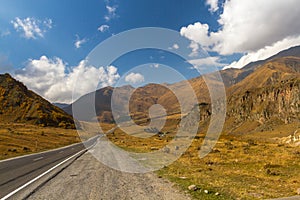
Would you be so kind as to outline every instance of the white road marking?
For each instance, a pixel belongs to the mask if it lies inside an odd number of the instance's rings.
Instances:
[[[75,146],[79,144],[83,144],[81,143],[74,143],[76,144],[67,145],[69,146],[62,147],[55,149],[45,151],[37,153],[30,154],[16,157],[10,158],[4,160],[0,160],[0,164],[1,163],[5,162],[19,159],[28,157],[36,155],[42,155],[46,153],[53,152],[57,151],[61,149],[66,149],[72,147],[70,146]]]
[[[26,187],[39,179],[52,171],[66,162],[75,157],[78,155],[79,155],[85,151],[87,150],[85,149],[81,151],[66,159],[53,167],[40,175],[28,182],[23,185],[15,190],[8,194],[2,198],[1,199],[1,200],[5,200],[9,198],[18,192]]]
[[[25,188],[36,181],[49,173],[66,162],[87,150],[89,150],[91,149],[97,144],[98,140],[96,140],[94,144],[86,149],[84,149],[70,157],[61,162],[35,178],[21,186],[8,194],[0,199],[1,200],[5,200],[11,197],[21,190]],[[66,147],[64,147],[57,149],[47,151],[47,152],[51,152],[56,151],[60,149],[66,149],[73,146],[80,144],[81,143],[77,143],[77,144],[70,145]],[[19,158],[32,156],[33,154],[31,155],[27,155],[15,158],[13,158],[1,161],[0,162],[5,162],[7,161],[19,159]],[[104,135],[98,135],[94,137],[89,139],[88,141],[92,140],[97,137],[101,137]],[[36,155],[46,153],[44,152],[36,154]],[[83,142],[82,144],[84,144]],[[74,149],[73,147],[72,149]],[[62,150],[61,152],[63,152]]]
[[[43,159],[45,157],[38,157],[40,158],[33,159],[33,161],[37,161]]]
[[[61,151],[58,153],[63,153],[65,151]]]

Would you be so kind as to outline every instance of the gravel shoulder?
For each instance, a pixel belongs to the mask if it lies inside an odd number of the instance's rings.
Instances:
[[[71,165],[40,188],[28,198],[32,200],[41,199],[78,199],[76,200],[85,199],[93,200],[120,199],[128,199],[159,200],[163,199],[168,200],[175,200],[190,199],[190,197],[182,191],[178,190],[175,185],[165,179],[159,178],[154,173],[140,174],[136,174],[126,173],[114,170],[104,165],[94,158],[90,153],[86,153],[78,159]]]

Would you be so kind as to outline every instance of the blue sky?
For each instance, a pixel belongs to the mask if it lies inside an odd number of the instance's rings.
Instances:
[[[1,54],[7,56],[12,65],[17,68],[22,67],[29,58],[36,59],[43,55],[50,57],[58,57],[62,59],[72,66],[76,65],[87,56],[90,51],[99,43],[114,34],[131,29],[142,27],[163,27],[179,31],[181,27],[198,21],[210,24],[212,29],[216,30],[218,26],[216,22],[217,14],[211,14],[208,10],[208,6],[205,6],[205,2],[197,0],[185,2],[185,1],[164,0],[164,1],[157,0],[145,1],[132,0],[120,1],[99,1],[94,0],[86,1],[78,1],[64,0],[66,1],[46,0],[41,1],[33,0],[17,0],[11,1],[7,0],[1,2],[0,13],[0,29],[2,33],[9,31],[10,35],[2,37],[0,41],[1,49]],[[41,20],[52,19],[52,28],[45,33],[43,38],[31,39],[27,39],[21,36],[22,32],[16,32],[11,22],[17,17],[23,19],[29,17]],[[108,13],[106,6],[116,7],[116,16],[107,22],[104,18]],[[74,45],[78,35],[81,40],[85,39],[86,41],[78,50]],[[109,30],[103,33],[97,30],[103,24],[110,26]]]
[[[137,72],[132,71],[133,68],[142,65],[154,70],[164,65],[169,66],[180,72],[187,79],[198,76],[197,67],[213,65],[218,68],[229,67],[239,68],[250,62],[266,58],[284,49],[300,44],[299,6],[297,0],[264,0],[243,1],[237,0],[139,0],[102,0],[76,1],[66,0],[62,1],[54,0],[2,0],[0,8],[0,73],[8,72],[23,82],[31,89],[51,101],[72,102],[72,97],[77,97],[92,90],[95,86],[94,81],[101,87],[114,84],[131,70],[131,75],[128,84],[146,84],[149,80],[140,68]],[[121,56],[109,66],[93,66],[85,60],[89,53],[102,42],[124,31],[144,27],[157,27],[170,29],[176,31],[186,41],[180,43],[175,41],[168,49],[185,51],[190,63],[166,50],[148,49],[136,51]],[[202,50],[207,51],[211,57],[208,61],[198,53]],[[84,86],[80,86],[74,96],[74,86],[79,81],[85,81]],[[119,46],[115,45],[107,53],[113,52]],[[170,83],[179,79],[169,79]]]

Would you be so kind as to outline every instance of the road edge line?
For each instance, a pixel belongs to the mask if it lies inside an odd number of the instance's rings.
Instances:
[[[85,152],[86,151],[88,150],[86,149],[84,149],[80,151],[59,163],[45,172],[36,177],[23,185],[20,187],[11,192],[5,196],[1,198],[1,200],[5,200],[16,194],[16,193],[25,188],[28,186],[41,178],[54,170],[63,164],[75,157]]]
[[[81,142],[71,144],[67,146],[63,146],[55,149],[50,149],[48,150],[35,153],[28,154],[15,157],[4,159],[6,160],[0,160],[0,163],[9,161],[18,159],[25,158],[31,156],[47,153],[51,152],[65,149],[70,147],[75,146],[79,144],[83,144],[85,147],[84,143],[94,138],[100,136],[98,135],[97,135],[93,137],[88,139],[88,140]]]

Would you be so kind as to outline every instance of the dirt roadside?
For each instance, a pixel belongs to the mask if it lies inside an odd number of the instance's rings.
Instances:
[[[43,199],[78,199],[90,200],[123,199],[128,199],[159,200],[163,199],[170,200],[174,200],[191,199],[188,195],[183,192],[178,190],[172,183],[164,179],[158,178],[154,173],[140,174],[134,174],[126,173],[114,170],[104,165],[94,158],[90,153],[86,153],[78,159],[70,166],[48,182],[29,197],[30,200]]]

